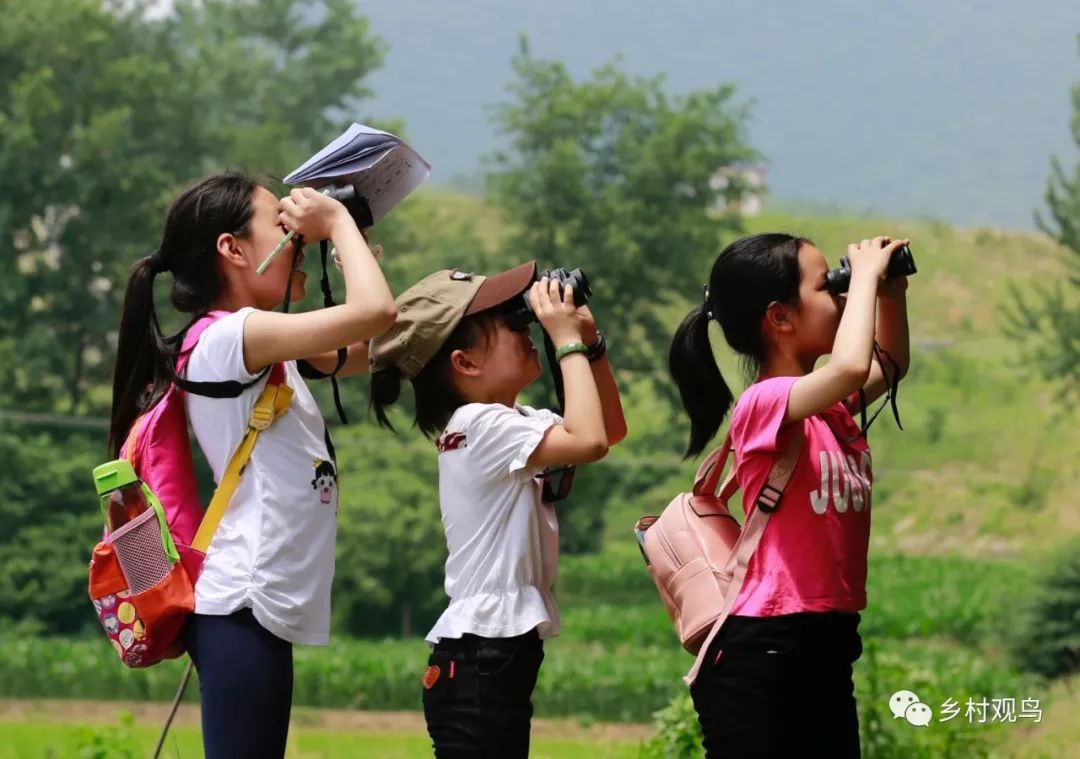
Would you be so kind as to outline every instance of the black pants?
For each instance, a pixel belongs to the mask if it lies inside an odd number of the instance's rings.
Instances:
[[[184,627],[184,642],[199,674],[204,751],[206,759],[274,759],[285,754],[292,698],[293,678],[292,644],[270,633],[256,621],[250,609],[245,609],[228,616],[192,615]]]
[[[437,759],[524,759],[529,754],[530,724],[533,711],[531,697],[544,655],[542,643],[534,630],[516,638],[491,639],[467,634],[459,639],[442,639],[433,649],[424,678],[423,702],[425,718]]]
[[[860,755],[858,720],[852,680],[852,664],[862,653],[857,614],[809,613],[768,618],[730,617],[714,640],[691,693],[703,732],[703,743],[708,759],[823,757],[830,759],[858,759]]]

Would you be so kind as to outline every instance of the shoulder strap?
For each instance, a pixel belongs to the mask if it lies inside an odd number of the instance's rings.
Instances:
[[[798,430],[789,436],[787,443],[770,470],[767,481],[755,501],[755,508],[743,525],[740,534],[724,568],[723,574],[732,576],[721,612],[700,649],[694,664],[683,680],[689,685],[693,683],[703,663],[709,647],[728,617],[741,590],[751,557],[760,542],[769,519],[776,510],[780,499],[790,479],[801,452],[803,440],[802,430]],[[719,498],[724,505],[738,486],[734,467],[724,483]],[[707,473],[706,484],[711,483],[714,489],[723,463]],[[725,460],[730,450],[730,433],[726,439],[719,460]]]
[[[282,364],[275,364],[270,371],[270,378],[256,402],[250,417],[247,430],[240,444],[234,453],[205,513],[192,543],[192,547],[205,553],[232,497],[248,462],[260,433],[268,428],[274,420],[286,412],[291,401],[293,390],[284,381],[284,369]]]
[[[699,468],[695,476],[693,493],[698,496],[715,494],[720,475],[722,474],[731,450],[732,444],[730,430],[726,435],[724,441],[721,446],[715,449],[708,455]]]
[[[222,311],[211,311],[196,319],[187,329],[182,342],[181,352],[176,364],[172,380],[175,385],[185,392],[205,397],[218,398],[237,398],[246,390],[259,382],[270,372],[269,384],[281,384],[284,380],[284,368],[279,364],[265,369],[253,379],[247,382],[236,380],[196,382],[188,380],[180,374],[186,366],[191,353],[202,334],[210,325],[229,313]]]

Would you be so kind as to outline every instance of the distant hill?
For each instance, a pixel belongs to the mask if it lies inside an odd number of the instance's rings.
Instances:
[[[778,199],[905,217],[936,217],[956,224],[1032,228],[1032,209],[1040,203],[1051,153],[1077,160],[1069,139],[1069,85],[1080,80],[1080,1],[1040,0],[1031,3],[913,0],[903,3],[860,3],[853,0],[822,0],[812,3],[719,3],[700,0],[611,0],[526,3],[474,0],[448,2],[361,2],[375,29],[391,46],[385,68],[371,79],[378,97],[369,112],[380,117],[403,117],[415,145],[435,164],[434,182],[474,187],[478,159],[497,144],[485,109],[503,98],[518,34],[528,32],[535,55],[565,61],[577,76],[620,54],[627,70],[648,75],[667,71],[673,92],[734,81],[741,99],[755,101],[749,137],[771,163],[767,181]]]

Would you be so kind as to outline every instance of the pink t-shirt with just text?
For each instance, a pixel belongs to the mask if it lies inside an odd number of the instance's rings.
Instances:
[[[740,397],[732,414],[731,433],[744,511],[748,516],[773,464],[791,435],[801,426],[805,438],[794,472],[749,564],[746,577],[731,614],[764,618],[802,612],[858,612],[866,607],[866,574],[871,516],[871,484],[873,479],[869,447],[848,410],[841,402],[813,417],[782,427],[791,389],[798,377],[787,376],[764,379],[750,386]]]

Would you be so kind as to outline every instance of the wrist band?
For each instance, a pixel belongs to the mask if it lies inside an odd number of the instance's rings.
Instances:
[[[561,360],[567,356],[575,353],[588,354],[588,348],[581,342],[572,342],[564,345],[558,348],[555,355],[557,362],[561,362]]]
[[[603,358],[606,354],[606,341],[602,332],[597,330],[597,340],[587,348],[587,357],[590,363],[594,363]]]

